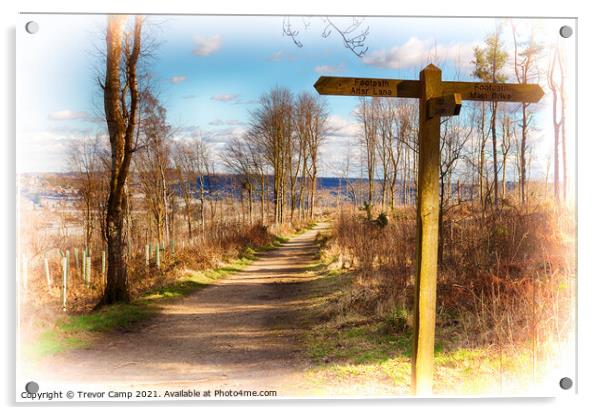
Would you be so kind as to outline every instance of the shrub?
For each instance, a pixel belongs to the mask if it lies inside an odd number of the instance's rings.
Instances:
[[[399,333],[407,331],[411,326],[410,320],[411,318],[411,313],[407,308],[399,306],[395,306],[386,314],[384,320],[386,331],[390,333]]]

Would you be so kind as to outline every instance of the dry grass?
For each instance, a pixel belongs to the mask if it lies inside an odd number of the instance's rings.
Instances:
[[[571,215],[543,205],[528,211],[507,205],[495,212],[483,215],[476,206],[465,203],[448,210],[443,227],[444,249],[440,266],[437,304],[439,338],[448,347],[478,347],[496,345],[502,347],[537,342],[543,343],[549,339],[562,341],[570,332],[574,294],[575,266],[575,230]],[[356,276],[354,282],[337,303],[338,313],[358,312],[383,318],[396,313],[407,315],[407,310],[412,310],[415,245],[415,215],[413,207],[396,211],[389,219],[389,224],[383,227],[367,221],[358,213],[343,211],[336,221],[327,253],[336,257],[340,266],[354,269]],[[399,325],[411,325],[411,319],[400,318]]]

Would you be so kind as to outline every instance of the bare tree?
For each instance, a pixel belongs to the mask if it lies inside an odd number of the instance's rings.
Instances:
[[[384,212],[387,199],[387,192],[389,185],[392,163],[391,158],[392,154],[390,150],[393,144],[393,112],[389,100],[375,97],[371,99],[374,106],[374,115],[376,127],[376,153],[380,162],[381,184],[381,211]]]
[[[356,111],[356,116],[362,127],[362,131],[360,138],[364,151],[366,162],[366,168],[368,179],[368,199],[365,203],[368,219],[372,219],[372,210],[374,202],[374,180],[377,150],[376,151],[377,137],[377,123],[375,101],[362,97]]]
[[[310,217],[314,218],[318,176],[319,154],[319,150],[328,132],[327,120],[328,116],[327,108],[319,96],[307,93],[303,93],[298,97],[296,109],[297,115],[297,130],[303,144],[307,146],[307,155],[309,159],[308,174],[310,183],[309,192],[309,203]],[[300,156],[304,157],[302,151]]]
[[[512,148],[512,137],[516,135],[514,131],[515,127],[509,114],[505,110],[502,115],[502,140],[501,144],[502,160],[502,190],[501,197],[504,201],[506,197],[507,185],[507,164],[509,153]]]
[[[251,115],[251,134],[258,148],[265,157],[272,170],[274,195],[273,202],[274,221],[281,224],[283,220],[286,192],[285,185],[286,181],[287,151],[293,132],[293,111],[294,103],[292,94],[288,89],[274,88],[268,93],[263,95],[260,100],[260,106]]]
[[[125,28],[128,17],[123,15],[115,16],[108,16],[106,39],[106,69],[104,82],[99,83],[104,93],[104,107],[111,148],[111,172],[105,232],[108,250],[107,284],[99,305],[125,301],[129,301],[128,284],[127,253],[125,249],[124,230],[125,209],[127,209],[127,199],[125,190],[132,157],[135,150],[135,133],[138,125],[139,95],[137,67],[141,49],[141,35],[143,19],[139,16],[135,17],[134,27],[126,32]]]
[[[197,181],[200,206],[200,212],[201,230],[204,236],[206,218],[205,209],[205,177],[211,174],[215,175],[215,165],[210,162],[213,160],[212,151],[202,139],[202,137],[195,137],[190,143],[194,168],[194,173]]]
[[[553,179],[554,197],[557,203],[559,203],[561,195],[560,186],[560,162],[559,157],[561,134],[565,122],[564,117],[564,112],[561,103],[560,114],[558,114],[559,110],[559,98],[561,99],[562,95],[561,88],[558,84],[556,77],[555,71],[560,61],[558,48],[556,47],[553,52],[550,60],[548,74],[548,85],[552,93],[552,108],[554,135],[553,164]]]
[[[101,137],[98,136],[94,138],[85,137],[81,140],[74,142],[69,151],[69,161],[72,169],[77,175],[75,183],[76,188],[81,199],[82,218],[84,233],[84,244],[87,249],[91,248],[93,235],[100,218],[99,214],[103,211],[100,209],[103,204],[102,199],[106,199],[102,178],[104,171],[101,155]],[[100,223],[105,223],[101,219]]]
[[[400,172],[403,168],[404,161],[403,159],[406,149],[409,145],[412,132],[412,123],[414,120],[415,106],[407,103],[402,100],[396,100],[393,104],[392,112],[393,124],[393,130],[392,139],[389,144],[389,148],[391,167],[391,179],[389,185],[389,197],[390,195],[389,205],[391,209],[395,209],[395,193]]]
[[[452,189],[452,177],[457,164],[461,158],[466,144],[472,136],[473,132],[474,118],[474,113],[466,111],[461,116],[447,118],[443,123],[443,130],[441,136],[440,151],[439,192],[440,190],[439,205],[439,234],[438,255],[439,263],[443,264],[444,234],[444,216],[447,212]]]
[[[303,205],[303,194],[309,194],[309,214],[313,217],[317,184],[319,148],[325,137],[327,113],[324,105],[319,97],[308,94],[302,94],[296,98],[288,89],[275,88],[263,95],[260,101],[260,107],[252,113],[251,127],[248,136],[254,154],[259,156],[252,157],[249,161],[260,175],[262,186],[262,212],[263,208],[265,177],[264,165],[269,165],[272,176],[274,222],[283,223],[285,202],[290,200],[290,219],[292,221],[297,204]],[[301,174],[301,190],[297,192],[299,174]],[[309,180],[309,186],[305,185],[305,174]]]
[[[197,181],[195,155],[194,147],[191,142],[182,140],[174,143],[174,149],[173,153],[174,163],[178,179],[178,187],[184,201],[188,238],[189,240],[193,238],[194,203],[194,197]]]
[[[531,82],[534,77],[537,77],[537,63],[543,47],[535,41],[535,36],[532,30],[529,39],[525,42],[521,42],[518,36],[517,26],[515,22],[512,22],[512,27],[514,46],[514,71],[517,82],[525,84]],[[519,150],[519,183],[521,203],[526,205],[527,194],[526,189],[527,149],[528,145],[529,123],[531,119],[529,108],[530,103],[521,103],[521,134]]]
[[[145,194],[149,212],[152,212],[156,230],[156,236],[159,242],[169,243],[171,238],[170,225],[170,203],[171,193],[169,189],[167,176],[171,154],[170,142],[173,130],[166,120],[166,110],[152,93],[147,90],[141,93],[140,148],[135,159],[135,164],[139,179]]]
[[[268,189],[267,171],[269,163],[267,161],[268,159],[265,153],[265,148],[259,144],[262,138],[253,136],[253,131],[248,131],[244,138],[249,143],[247,144],[250,149],[250,155],[253,169],[259,181],[259,183],[255,185],[260,187],[260,203],[261,223],[265,225],[266,215],[266,200]]]
[[[253,223],[253,203],[254,179],[257,173],[255,169],[256,165],[254,161],[253,154],[252,142],[247,139],[239,137],[233,137],[228,143],[221,157],[225,165],[240,177],[242,186],[241,193],[246,192],[248,204],[248,217],[249,223]]]

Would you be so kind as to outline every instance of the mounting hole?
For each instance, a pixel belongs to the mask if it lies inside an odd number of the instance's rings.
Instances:
[[[28,21],[25,26],[25,30],[30,34],[34,34],[38,32],[39,30],[39,25],[37,22],[33,21]]]
[[[27,393],[32,394],[34,394],[38,392],[39,390],[39,386],[36,382],[32,381],[30,381],[25,385],[25,389]]]
[[[565,25],[561,27],[559,31],[561,37],[565,38],[569,38],[573,33],[573,28],[567,25]]]
[[[573,384],[573,383],[572,379],[568,377],[561,378],[559,384],[562,389],[567,390],[571,388]]]

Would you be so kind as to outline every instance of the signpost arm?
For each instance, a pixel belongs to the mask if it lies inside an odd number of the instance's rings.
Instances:
[[[414,306],[414,322],[412,368],[412,390],[417,395],[431,394],[434,363],[437,270],[438,252],[439,181],[440,159],[439,147],[440,143],[440,115],[436,114],[429,118],[427,103],[429,99],[441,96],[442,91],[441,70],[432,64],[422,70],[420,74],[421,90],[419,102],[419,164],[418,177],[416,275]]]

